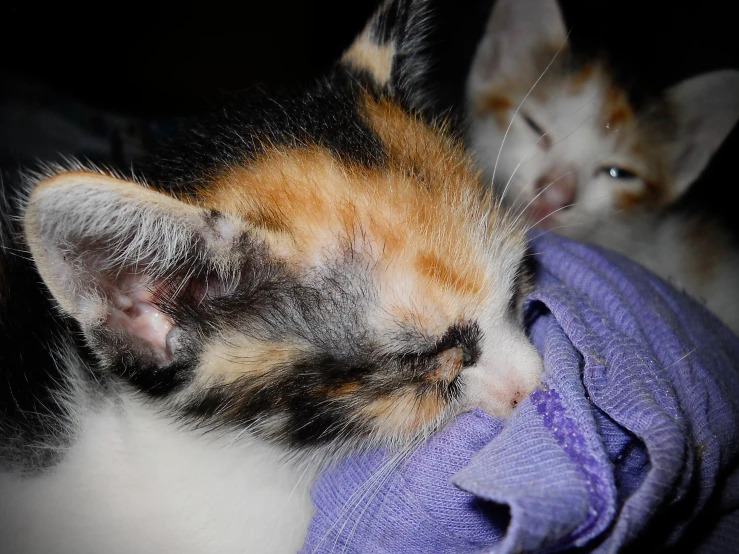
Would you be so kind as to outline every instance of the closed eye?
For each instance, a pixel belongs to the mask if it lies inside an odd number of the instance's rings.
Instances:
[[[423,367],[426,363],[435,359],[446,352],[458,347],[461,361],[463,367],[474,365],[480,357],[480,345],[482,338],[482,333],[476,322],[470,322],[452,325],[443,336],[439,338],[429,350],[422,352],[401,354],[398,358],[403,365],[408,365],[412,367]]]
[[[438,352],[442,352],[450,348],[457,347],[461,348],[463,352],[463,360],[464,366],[472,365],[477,362],[480,355],[480,343],[482,339],[482,333],[477,323],[473,322],[452,325],[445,334],[437,343],[435,350]]]
[[[626,180],[637,179],[638,175],[634,172],[617,166],[611,166],[602,168],[598,171],[605,173],[609,177],[613,179]]]
[[[551,142],[546,132],[543,128],[534,121],[531,117],[526,114],[521,114],[525,122],[538,137],[537,144],[541,147],[546,150],[551,146]]]

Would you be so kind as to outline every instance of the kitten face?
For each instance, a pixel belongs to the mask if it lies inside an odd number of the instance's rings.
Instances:
[[[542,367],[521,326],[520,301],[529,284],[525,267],[526,245],[522,229],[493,201],[467,157],[454,140],[398,105],[414,99],[392,55],[406,47],[401,31],[381,27],[390,21],[414,19],[390,17],[383,10],[408,10],[407,5],[387,2],[328,82],[314,87],[304,97],[256,100],[214,125],[198,127],[160,159],[161,181],[146,185],[80,167],[51,172],[33,186],[24,216],[25,234],[39,272],[62,309],[78,321],[102,365],[181,416],[210,425],[244,426],[257,435],[296,446],[323,444],[403,444],[426,435],[460,411],[480,405],[494,415],[505,415],[536,386]],[[371,52],[385,56],[367,64]]]
[[[486,177],[492,181],[497,153],[501,153],[495,173],[496,181],[507,187],[506,196],[517,208],[526,209],[532,223],[554,226],[569,222],[579,214],[605,215],[628,209],[642,202],[654,205],[667,200],[665,168],[659,156],[651,155],[657,148],[647,140],[623,92],[609,83],[603,70],[588,65],[576,72],[559,67],[550,70],[531,94],[514,119],[513,114],[527,90],[517,87],[493,91],[475,107],[475,117],[471,129],[480,163],[487,166]]]
[[[504,191],[509,204],[526,211],[531,223],[557,229],[638,209],[654,209],[674,201],[694,181],[739,117],[739,72],[716,72],[683,82],[669,90],[658,101],[637,112],[625,91],[613,83],[606,68],[599,63],[573,64],[562,18],[555,1],[525,0],[517,4],[504,0],[496,2],[468,80],[469,137],[487,179]]]

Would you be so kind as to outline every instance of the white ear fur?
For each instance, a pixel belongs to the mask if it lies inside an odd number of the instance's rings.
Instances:
[[[468,81],[468,91],[473,95],[491,82],[517,76],[522,74],[526,75],[544,69],[533,67],[534,55],[540,48],[549,48],[555,51],[566,46],[567,34],[562,15],[556,0],[498,0],[493,6],[484,35],[478,46],[472,65]]]
[[[74,171],[59,174],[39,182],[31,192],[24,214],[24,230],[31,253],[43,280],[63,310],[78,320],[84,329],[103,327],[144,348],[160,362],[168,360],[166,338],[174,323],[157,306],[152,294],[153,287],[171,273],[186,267],[193,257],[207,251],[217,270],[219,266],[219,247],[224,251],[233,245],[233,225],[219,225],[218,231],[208,227],[208,211],[137,184],[94,172]],[[226,272],[224,259],[221,255],[221,270]]]
[[[677,119],[678,126],[676,136],[667,155],[671,170],[671,196],[673,201],[681,196],[698,177],[739,119],[739,70],[724,70],[703,74],[681,82],[666,91],[666,98]]]

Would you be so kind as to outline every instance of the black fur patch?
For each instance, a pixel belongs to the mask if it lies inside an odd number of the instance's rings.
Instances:
[[[532,250],[531,245],[527,242],[525,253],[518,268],[513,285],[513,293],[508,306],[509,312],[512,317],[519,322],[523,322],[525,315],[523,311],[525,300],[534,288],[534,278],[537,273],[537,260]]]
[[[381,45],[392,43],[395,49],[390,76],[390,87],[393,94],[405,107],[425,113],[431,108],[433,103],[428,92],[431,84],[426,80],[429,67],[428,35],[430,31],[429,21],[431,14],[428,0],[392,0],[384,5],[370,23],[371,36]]]
[[[233,98],[202,116],[181,121],[176,137],[156,151],[142,167],[143,173],[156,187],[190,195],[227,167],[246,164],[272,147],[298,147],[315,145],[326,148],[342,161],[373,167],[384,166],[387,160],[382,142],[366,124],[358,109],[358,102],[363,95],[391,96],[405,108],[430,117],[431,102],[428,83],[424,82],[427,65],[426,39],[429,15],[428,0],[395,0],[382,7],[370,22],[372,35],[381,43],[392,42],[396,48],[392,64],[390,90],[378,88],[367,75],[356,73],[340,64],[328,75],[297,94],[254,94]]]
[[[182,121],[178,136],[154,154],[145,165],[144,172],[152,183],[165,189],[187,194],[192,193],[227,167],[246,164],[272,147],[303,147],[315,145],[328,149],[341,161],[372,167],[384,166],[387,157],[381,141],[367,125],[358,110],[358,99],[366,92],[349,73],[339,70],[298,95],[256,95],[235,99],[200,117]]]
[[[463,366],[467,367],[475,364],[480,356],[480,343],[482,339],[482,332],[476,322],[471,323],[453,325],[440,340],[436,346],[435,352],[438,354],[452,347],[458,347],[462,349],[464,356]]]

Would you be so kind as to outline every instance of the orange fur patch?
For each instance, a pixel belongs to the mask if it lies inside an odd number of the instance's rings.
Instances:
[[[477,102],[476,107],[478,114],[488,113],[489,112],[496,113],[503,112],[509,109],[513,106],[512,100],[507,96],[494,93],[490,93],[485,95]]]
[[[609,128],[613,130],[633,121],[634,117],[634,113],[627,96],[626,92],[621,88],[614,86],[610,86],[606,92],[602,115],[603,121],[609,124]]]
[[[358,414],[360,418],[378,421],[384,430],[400,435],[414,432],[423,425],[433,421],[439,416],[445,406],[436,394],[426,394],[419,396],[416,388],[408,387],[391,394],[377,399],[359,409]]]
[[[260,377],[279,367],[283,367],[290,364],[305,354],[297,345],[290,343],[273,343],[250,339],[242,334],[236,333],[226,338],[221,337],[211,344],[205,347],[197,373],[199,380],[209,385],[214,383],[223,384],[229,384],[245,377]]]
[[[663,182],[646,179],[644,189],[638,192],[630,191],[620,191],[617,196],[617,204],[618,208],[626,212],[634,210],[641,207],[655,208],[667,202],[667,189]]]
[[[589,80],[595,76],[596,68],[594,65],[589,63],[585,65],[570,78],[570,91],[573,93],[579,93],[581,90]]]
[[[337,398],[348,396],[353,394],[357,392],[360,388],[358,383],[354,382],[349,382],[330,389],[327,392],[327,396]]]
[[[422,253],[418,258],[416,263],[419,268],[420,273],[430,279],[441,283],[446,287],[452,288],[462,294],[479,294],[482,288],[483,277],[480,272],[476,271],[469,272],[463,276],[443,261],[436,255],[432,253]]]
[[[491,115],[495,118],[497,125],[504,128],[508,125],[509,119],[509,111],[514,105],[511,97],[499,91],[507,88],[503,86],[498,86],[493,90],[489,90],[484,93],[478,94],[473,102],[472,107],[476,116],[481,117]]]

